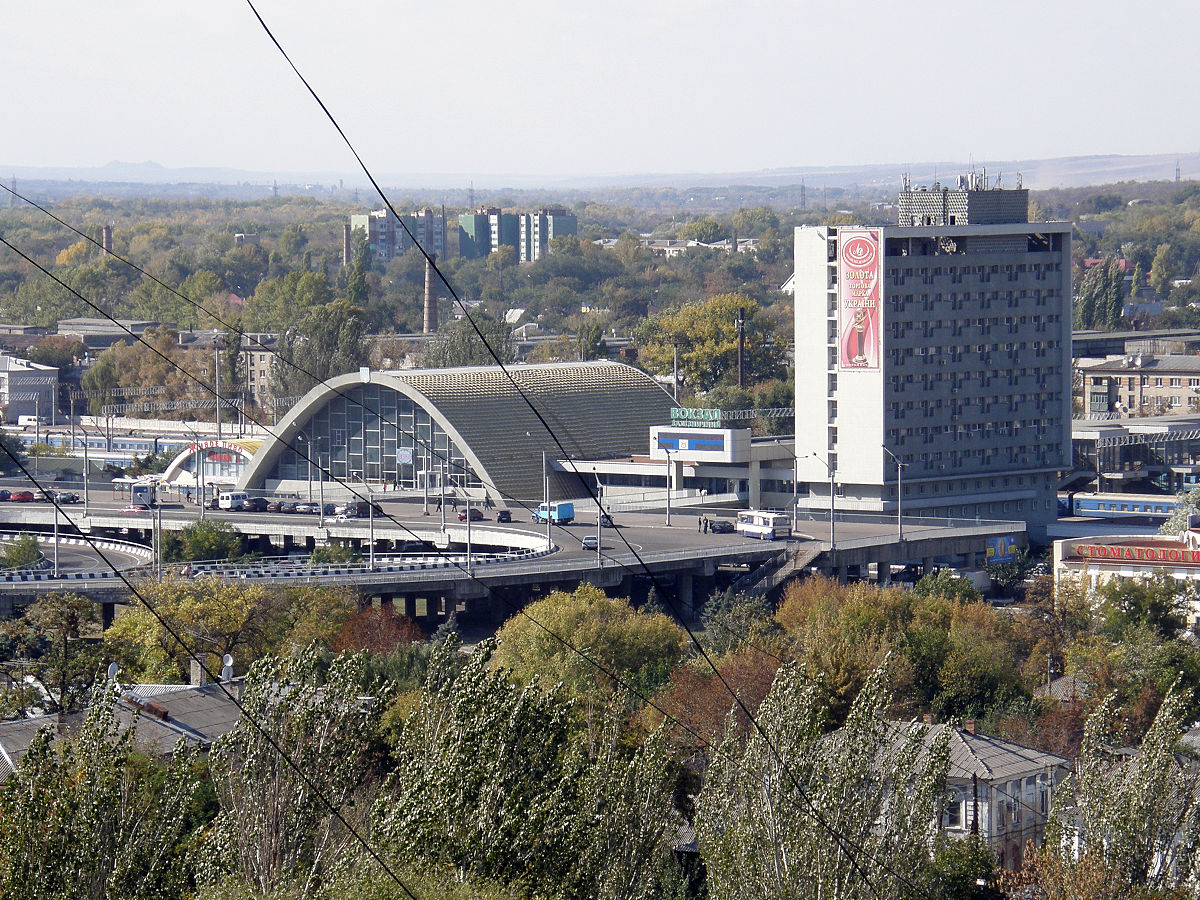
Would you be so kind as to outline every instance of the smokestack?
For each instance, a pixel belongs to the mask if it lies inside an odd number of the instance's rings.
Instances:
[[[423,333],[428,334],[435,334],[438,329],[437,294],[432,260],[436,259],[436,254],[431,254],[426,262],[425,279],[424,316]]]
[[[105,252],[111,254],[113,245],[113,226],[110,224],[105,224],[102,228],[102,247]]]

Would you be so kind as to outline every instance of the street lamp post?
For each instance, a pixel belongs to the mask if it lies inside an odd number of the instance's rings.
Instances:
[[[369,515],[369,565],[370,571],[375,572],[375,547],[374,524],[374,508],[373,495],[369,484],[363,482],[366,489]]]
[[[552,548],[551,523],[552,516],[550,504],[550,486],[547,455],[544,449],[542,453],[543,471],[544,505],[546,530],[547,552]]]
[[[903,542],[902,509],[902,470],[905,465],[897,456],[884,445],[882,448],[887,455],[895,462],[897,470],[897,528],[898,542]]]
[[[597,476],[596,481],[597,515],[596,536],[597,540],[596,555],[597,566],[601,568],[603,564],[601,551],[602,537],[602,528],[601,524],[604,514],[602,503],[602,487]]]
[[[821,462],[826,468],[829,476],[830,494],[830,547],[831,561],[836,550],[835,529],[835,520],[836,516],[835,507],[835,470],[828,461],[814,452],[797,458],[804,458],[811,456]]]
[[[673,468],[671,457],[671,450],[668,448],[664,448],[667,457],[666,480],[666,518],[665,525],[670,528],[671,522],[671,495]]]

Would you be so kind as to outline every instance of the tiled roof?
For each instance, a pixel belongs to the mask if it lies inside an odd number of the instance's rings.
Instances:
[[[215,739],[233,728],[240,715],[239,707],[224,691],[229,690],[236,699],[241,692],[241,680],[223,685],[211,684],[199,687],[185,686],[148,685],[144,691],[140,686],[124,690],[113,711],[122,732],[135,723],[135,741],[146,752],[169,754],[182,737],[189,745],[207,749]],[[45,715],[31,718],[0,722],[0,780],[7,778],[19,764],[34,737],[41,728],[57,729],[57,715]],[[84,712],[69,714],[66,724],[68,733],[76,731],[83,722]]]

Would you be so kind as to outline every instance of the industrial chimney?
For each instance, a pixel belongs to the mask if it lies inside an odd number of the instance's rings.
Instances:
[[[435,334],[438,329],[437,296],[433,264],[436,254],[431,254],[426,262],[425,275],[424,315],[423,333],[428,334]]]

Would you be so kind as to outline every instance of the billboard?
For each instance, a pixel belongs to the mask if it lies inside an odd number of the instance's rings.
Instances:
[[[651,459],[665,460],[668,453],[677,454],[676,459],[703,462],[728,463],[747,462],[750,455],[750,429],[681,428],[666,426],[651,427],[650,440]]]
[[[842,371],[864,370],[877,372],[880,368],[882,301],[882,267],[881,234],[879,229],[841,229],[839,233],[838,250],[839,366]]]
[[[986,542],[986,564],[990,565],[1015,562],[1018,549],[1017,541],[1015,536],[1010,535],[999,537],[987,537]]]

